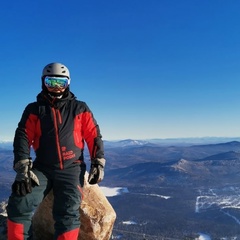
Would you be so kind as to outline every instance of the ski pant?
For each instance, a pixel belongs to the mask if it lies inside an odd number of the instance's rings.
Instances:
[[[17,196],[16,194],[12,193],[8,201],[7,211],[8,217],[7,223],[8,231],[8,240],[33,240],[32,223],[32,218],[34,211],[48,193],[52,188],[54,199],[52,212],[53,214],[53,218],[55,222],[54,227],[55,231],[53,240],[65,240],[69,239],[73,240],[77,240],[80,226],[80,221],[79,210],[81,198],[81,189],[79,181],[80,169],[80,165],[73,164],[73,166],[62,170],[50,170],[44,169],[44,172],[33,168],[33,172],[38,176],[40,182],[40,186],[36,186],[32,188],[32,192],[27,194],[26,196]]]

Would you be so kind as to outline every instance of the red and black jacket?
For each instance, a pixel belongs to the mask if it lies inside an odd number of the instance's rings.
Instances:
[[[37,101],[32,103],[28,104],[24,111],[15,133],[14,142],[14,163],[20,160],[30,158],[30,147],[32,146],[36,154],[35,164],[50,167],[54,169],[57,168],[63,169],[71,165],[73,162],[82,161],[83,157],[84,143],[87,143],[88,148],[91,159],[104,157],[103,143],[99,128],[93,115],[86,103],[77,100],[73,93],[68,92],[67,96],[61,99],[55,98],[53,99],[42,91],[37,97]]]

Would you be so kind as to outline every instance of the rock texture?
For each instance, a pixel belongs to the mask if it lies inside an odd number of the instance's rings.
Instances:
[[[86,173],[85,180],[85,184],[83,192],[83,198],[80,209],[81,222],[80,233],[78,239],[81,240],[109,240],[111,237],[114,224],[116,218],[116,214],[114,210],[103,193],[98,185],[89,185],[86,180],[88,175]],[[51,191],[44,200],[39,206],[36,211],[33,217],[33,223],[34,235],[36,240],[53,240],[54,228],[53,229],[54,222],[52,216],[52,211],[53,195]],[[6,232],[1,228],[0,239],[6,239]],[[3,220],[2,227],[6,221],[6,215]]]
[[[85,183],[83,191],[83,199],[81,204],[80,213],[81,226],[80,229],[80,234],[78,238],[80,240],[109,240],[111,236],[114,223],[116,218],[116,214],[114,210],[103,193],[98,185],[89,185],[86,180],[87,178],[87,173],[85,176]],[[53,226],[54,222],[52,216],[52,210],[53,196],[51,192],[48,195],[40,205],[36,211],[33,218],[33,223],[35,236],[36,240],[40,240],[43,239],[48,240],[52,240],[54,231]]]

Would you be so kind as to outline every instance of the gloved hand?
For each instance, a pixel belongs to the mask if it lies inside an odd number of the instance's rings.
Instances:
[[[104,177],[104,176],[105,158],[98,158],[91,161],[91,165],[88,180],[89,184],[94,185],[92,184],[96,184],[102,181]]]
[[[18,161],[14,166],[14,169],[17,173],[15,180],[12,186],[12,191],[18,195],[20,196],[24,196],[32,191],[32,186],[37,185],[39,186],[40,185],[39,180],[35,174],[31,171],[33,163],[31,159],[26,159]]]

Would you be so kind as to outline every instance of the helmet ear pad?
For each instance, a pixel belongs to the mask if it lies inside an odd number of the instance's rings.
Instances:
[[[42,76],[41,78],[42,86],[42,90],[47,90],[47,88],[44,83],[44,80],[45,76]]]

